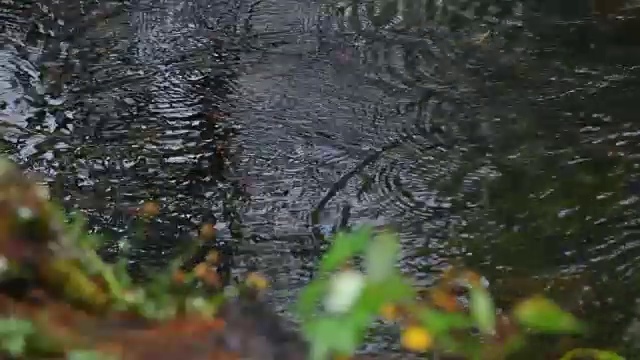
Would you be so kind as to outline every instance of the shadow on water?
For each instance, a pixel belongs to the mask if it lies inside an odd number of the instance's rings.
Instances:
[[[476,2],[459,0],[445,11],[417,1],[403,10],[366,6],[328,10],[314,1],[266,0],[254,3],[239,1],[138,1],[127,2],[33,3],[4,2],[0,14],[4,24],[0,55],[0,95],[4,128],[2,148],[28,168],[43,175],[69,207],[85,210],[97,230],[108,231],[119,241],[106,245],[106,255],[117,256],[119,244],[128,243],[129,210],[146,199],[157,199],[163,207],[154,241],[135,245],[135,263],[161,267],[203,221],[217,221],[221,241],[236,248],[234,272],[258,269],[273,279],[272,303],[285,314],[298,289],[309,280],[321,238],[338,228],[367,223],[396,227],[404,243],[403,269],[425,286],[446,264],[461,261],[482,271],[492,282],[501,304],[508,304],[519,296],[552,288],[560,302],[599,324],[591,342],[605,345],[618,344],[635,316],[637,268],[638,130],[633,106],[638,84],[637,51],[628,38],[615,45],[615,24],[598,22],[587,8],[569,13],[547,1],[537,10],[512,1],[495,1],[492,6],[471,7]],[[384,334],[373,338],[370,351],[387,347]]]

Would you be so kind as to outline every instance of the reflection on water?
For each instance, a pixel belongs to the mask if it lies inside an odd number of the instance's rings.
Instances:
[[[149,197],[160,201],[163,208],[155,241],[136,246],[136,260],[160,266],[202,221],[218,221],[221,240],[236,246],[236,273],[256,268],[273,279],[272,303],[283,313],[311,275],[320,240],[334,229],[365,223],[392,226],[400,232],[405,250],[401,266],[421,284],[429,284],[435,271],[456,260],[481,269],[492,281],[502,304],[555,283],[562,304],[599,321],[598,339],[607,345],[620,339],[637,293],[637,267],[638,127],[633,106],[638,76],[630,48],[623,62],[596,37],[587,37],[598,53],[562,46],[530,32],[545,21],[515,1],[474,8],[475,19],[467,17],[474,2],[459,1],[447,10],[390,12],[371,6],[327,10],[313,0],[219,1],[139,1],[130,3],[82,2],[80,7],[62,4],[4,5],[0,12],[8,36],[0,41],[0,87],[3,148],[30,169],[45,175],[68,206],[85,210],[95,226],[127,242],[128,209]],[[553,17],[560,35],[570,30],[561,21]],[[370,349],[385,347],[384,337],[376,337]],[[116,243],[106,246],[117,255]]]
[[[226,47],[220,39],[226,34],[192,27],[196,12],[180,12],[181,1],[173,1],[153,8],[140,2],[124,11],[122,5],[87,3],[82,16],[65,12],[64,6],[53,6],[46,11],[34,6],[30,15],[37,19],[59,18],[57,32],[27,28],[16,46],[35,48],[39,56],[31,59],[32,67],[44,69],[34,80],[43,89],[15,84],[15,90],[26,92],[20,99],[38,110],[31,113],[8,111],[10,118],[20,122],[24,136],[12,135],[14,152],[25,165],[48,176],[56,191],[70,206],[82,208],[89,213],[96,226],[112,228],[117,234],[126,232],[128,209],[147,199],[155,199],[162,203],[165,216],[158,220],[158,240],[141,246],[139,257],[161,264],[178,243],[174,238],[185,239],[202,221],[216,219],[223,225],[234,221],[235,211],[226,198],[239,191],[239,186],[225,178],[229,164],[234,161],[229,142],[235,131],[234,124],[226,119],[227,109],[233,102],[223,100],[231,90],[234,76],[229,67],[238,58],[232,45]],[[82,36],[76,36],[77,18],[88,24]],[[7,71],[7,76],[20,77],[19,73]]]

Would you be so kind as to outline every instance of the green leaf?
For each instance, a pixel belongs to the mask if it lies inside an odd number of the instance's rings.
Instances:
[[[303,319],[310,317],[315,312],[319,300],[323,297],[325,292],[330,282],[326,279],[316,279],[304,287],[300,294],[296,303],[296,307],[295,312]]]
[[[569,360],[585,358],[591,358],[597,360],[624,360],[624,358],[612,352],[594,349],[579,348],[570,351],[565,354],[560,360]]]
[[[323,258],[320,264],[320,272],[326,272],[336,270],[352,257],[362,252],[368,245],[372,235],[372,231],[371,227],[365,226],[353,232],[349,233],[342,232],[337,234],[331,246]]]
[[[331,352],[329,347],[327,344],[320,341],[311,341],[310,350],[310,354],[309,356],[310,360],[326,360],[330,358]]]
[[[0,318],[0,335],[5,336],[19,334],[24,336],[29,335],[35,332],[35,328],[31,322],[27,320],[20,319],[12,317],[6,318]]]
[[[118,261],[111,265],[111,271],[113,275],[122,288],[130,288],[133,284],[132,280],[127,269],[128,261],[130,261],[126,258],[123,258],[118,260]]]
[[[89,237],[87,236],[86,225],[86,220],[81,213],[77,212],[68,214],[70,219],[66,227],[65,234],[69,243],[64,245],[71,246],[78,246],[86,250],[95,250],[95,247],[97,244],[91,242]]]
[[[474,325],[474,321],[468,316],[462,313],[446,313],[428,308],[419,310],[418,317],[424,327],[437,336],[448,332],[452,330],[463,329],[471,329]]]
[[[2,340],[2,349],[9,353],[11,355],[16,357],[24,354],[26,349],[26,338],[22,336],[11,336]]]
[[[23,355],[26,350],[28,337],[36,333],[36,329],[30,321],[9,317],[11,318],[4,318],[0,319],[0,350],[8,353],[15,357]]]
[[[354,307],[350,313],[344,315],[346,321],[352,325],[352,329],[354,333],[354,337],[358,339],[358,343],[361,343],[363,341],[366,334],[366,330],[371,326],[377,314],[363,307]]]
[[[383,282],[394,272],[396,263],[398,259],[398,255],[400,247],[397,237],[390,233],[385,232],[375,237],[367,249],[366,258],[365,257],[367,275],[372,282]]]
[[[513,311],[515,318],[523,325],[535,331],[547,333],[575,333],[582,332],[584,327],[573,315],[562,310],[557,304],[550,300],[543,297],[538,296],[523,301],[516,306]]]
[[[472,316],[476,322],[479,329],[483,334],[491,334],[495,331],[496,323],[496,312],[493,300],[486,288],[479,286],[472,286],[470,293],[470,311]]]
[[[359,326],[349,321],[343,317],[322,317],[307,325],[305,331],[307,338],[311,345],[310,354],[311,359],[316,360],[324,360],[329,359],[329,355],[336,352],[345,355],[352,355],[359,346]]]
[[[377,314],[383,305],[408,301],[415,299],[416,293],[413,287],[405,281],[405,279],[398,273],[396,272],[389,276],[387,281],[383,283],[373,283],[369,282],[365,287],[360,298],[353,308],[363,308],[372,313]]]
[[[67,359],[70,360],[111,360],[115,358],[108,355],[97,351],[87,350],[76,350],[69,352]]]

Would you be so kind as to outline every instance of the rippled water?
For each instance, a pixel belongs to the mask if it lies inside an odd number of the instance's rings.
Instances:
[[[67,204],[87,211],[95,227],[127,242],[128,209],[151,197],[163,205],[156,241],[136,247],[136,258],[160,266],[202,221],[218,220],[222,240],[236,247],[236,273],[258,268],[273,280],[272,302],[284,314],[299,288],[309,280],[317,254],[314,250],[323,236],[339,227],[367,223],[396,227],[404,243],[403,269],[427,285],[435,271],[455,260],[483,270],[505,304],[522,293],[543,291],[550,283],[560,290],[556,295],[566,306],[594,318],[601,326],[596,339],[606,344],[617,342],[633,315],[633,304],[638,294],[637,264],[638,130],[634,104],[638,75],[633,49],[601,43],[592,28],[578,29],[554,19],[554,29],[566,43],[533,35],[527,28],[546,26],[515,2],[496,2],[500,7],[475,9],[484,19],[467,20],[470,2],[458,1],[456,10],[429,17],[382,17],[363,9],[331,13],[312,0],[136,1],[126,2],[80,1],[81,6],[5,1],[0,8],[3,31],[0,53],[0,90],[3,149],[33,171],[43,174]],[[380,337],[370,349],[387,346]],[[107,246],[115,255],[118,242]],[[578,38],[590,44],[585,51]]]

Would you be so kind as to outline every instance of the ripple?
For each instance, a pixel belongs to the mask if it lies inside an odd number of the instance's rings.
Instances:
[[[92,224],[104,229],[112,228],[119,237],[123,237],[127,214],[143,200],[156,199],[162,204],[163,213],[159,220],[157,239],[137,248],[139,257],[157,265],[169,259],[173,250],[198,227],[198,222],[216,219],[222,223],[232,223],[238,219],[234,202],[243,197],[237,184],[227,179],[230,164],[235,160],[230,143],[234,130],[226,110],[232,102],[225,99],[233,88],[234,49],[225,48],[224,42],[210,40],[211,30],[192,26],[195,21],[193,9],[180,13],[172,13],[170,8],[185,2],[154,3],[156,11],[141,8],[119,13],[106,24],[64,9],[64,3],[51,9],[59,21],[51,38],[47,39],[53,50],[55,41],[67,43],[43,58],[50,75],[63,74],[64,78],[59,83],[61,91],[48,96],[40,115],[27,114],[27,127],[36,129],[41,143],[29,146],[30,152],[22,151],[20,161],[33,170],[48,175],[55,193],[71,207],[82,209],[90,215]],[[16,142],[30,144],[36,137],[29,131],[18,134]],[[71,35],[82,26],[87,37],[76,38]],[[229,240],[233,231],[220,231],[221,239]],[[53,125],[46,132],[47,121]],[[18,110],[9,108],[15,117]],[[141,12],[150,16],[136,17]]]
[[[10,2],[3,3],[3,5],[0,9],[0,29],[3,34],[2,39],[2,43],[20,40],[23,39],[30,25],[29,17],[27,16],[28,12],[32,10],[31,4],[26,4],[20,1],[8,1]]]
[[[403,166],[402,161],[392,160],[389,165],[383,164],[378,165],[376,175],[373,179],[371,187],[377,190],[377,199],[373,198],[367,199],[368,201],[381,204],[395,210],[399,216],[405,215],[416,216],[425,221],[430,219],[433,214],[430,208],[436,209],[442,206],[438,204],[438,199],[433,189],[429,185],[429,178],[423,176],[428,172],[409,166]],[[432,166],[429,170],[436,170],[436,166]]]
[[[630,282],[636,272],[638,172],[638,125],[630,108],[638,69],[590,65],[577,58],[567,62],[535,53],[536,43],[506,39],[511,27],[488,17],[465,32],[431,18],[383,18],[364,13],[359,24],[323,14],[314,2],[270,0],[251,5],[229,1],[136,1],[105,23],[67,21],[78,12],[54,9],[54,18],[30,36],[47,51],[10,44],[0,50],[0,93],[13,101],[9,107],[16,134],[2,134],[19,149],[20,160],[29,168],[43,172],[70,206],[86,210],[97,228],[111,228],[118,238],[130,227],[127,210],[153,197],[164,207],[155,240],[136,249],[157,266],[203,221],[215,219],[224,226],[219,236],[238,245],[237,273],[258,269],[273,279],[272,299],[282,311],[312,275],[320,239],[341,228],[367,223],[398,228],[403,246],[402,269],[417,276],[420,284],[429,284],[435,271],[457,256],[499,277],[497,269],[520,269],[532,274],[595,271]],[[45,80],[51,89],[41,90],[36,69],[42,64],[49,70]],[[460,14],[478,1],[450,2]],[[493,18],[518,20],[519,15],[506,10]],[[0,11],[18,32],[24,24]],[[451,15],[437,9],[443,20],[452,21]]]
[[[508,72],[513,66],[506,58],[515,63],[523,54],[519,49],[524,35],[521,28],[522,4],[518,2],[491,2],[491,6],[474,1],[457,1],[444,5],[438,2],[412,2],[411,6],[400,2],[388,2],[384,9],[379,1],[365,0],[349,4],[340,3],[333,27],[335,31],[348,34],[355,54],[362,66],[364,75],[369,81],[391,93],[411,93],[417,90],[445,93],[450,96],[454,94],[467,96],[485,86],[487,72],[498,65],[501,72]],[[470,65],[480,62],[483,73],[473,70]],[[482,14],[483,18],[478,18],[477,14]]]

